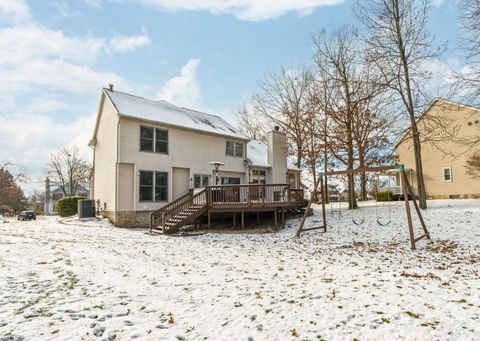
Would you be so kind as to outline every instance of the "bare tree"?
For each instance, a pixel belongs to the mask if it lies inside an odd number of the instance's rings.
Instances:
[[[460,16],[460,21],[461,37],[464,47],[465,65],[461,71],[457,73],[457,80],[456,84],[457,90],[465,97],[466,101],[478,104],[480,103],[480,0],[459,0]]]
[[[90,173],[90,165],[88,162],[81,158],[78,147],[74,146],[70,147],[66,146],[61,149],[50,154],[47,166],[47,175],[51,177],[53,182],[57,183],[65,196],[72,196],[76,194],[81,183],[87,181]]]
[[[465,167],[467,171],[468,172],[466,173],[475,178],[480,178],[480,150],[478,150],[472,154],[466,162],[466,163]]]
[[[357,1],[357,16],[367,31],[367,35],[363,41],[369,54],[369,61],[382,77],[382,85],[394,93],[401,102],[405,110],[412,135],[415,159],[416,176],[420,207],[427,208],[421,151],[421,143],[416,121],[425,105],[426,101],[423,87],[431,76],[423,66],[427,62],[439,54],[442,49],[434,46],[434,40],[427,28],[427,23],[429,11],[429,0],[370,0],[370,1]]]
[[[314,36],[313,40],[315,47],[314,59],[317,71],[323,80],[331,89],[326,110],[331,123],[329,131],[330,138],[328,143],[329,149],[334,157],[346,166],[347,170],[354,170],[356,152],[354,131],[357,120],[355,118],[362,106],[378,94],[378,88],[372,80],[369,67],[364,63],[362,51],[357,41],[355,32],[351,28],[347,27],[332,34],[328,34],[324,31]],[[355,189],[355,178],[353,174],[348,174],[349,209],[357,208]]]
[[[300,168],[304,160],[305,124],[303,117],[308,109],[308,105],[307,101],[310,78],[309,72],[305,69],[295,70],[282,68],[280,73],[267,75],[259,84],[259,92],[254,97],[254,101],[253,105],[257,113],[281,127],[287,135],[289,153],[296,157],[296,166]]]
[[[242,133],[250,139],[265,140],[266,133],[265,129],[265,125],[261,115],[257,115],[251,106],[244,102],[238,111],[237,116],[237,125]]]

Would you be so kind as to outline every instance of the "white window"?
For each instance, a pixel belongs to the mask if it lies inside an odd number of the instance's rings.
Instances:
[[[446,182],[452,182],[452,171],[451,167],[445,167],[442,169],[443,177],[443,181]]]
[[[226,144],[226,155],[231,156],[243,157],[243,152],[244,144],[240,142],[227,141]]]
[[[204,188],[209,185],[209,178],[210,176],[206,174],[194,174],[194,188],[196,189],[200,188]]]
[[[266,182],[266,170],[254,169],[251,171],[251,176],[250,183],[253,184],[265,184]]]

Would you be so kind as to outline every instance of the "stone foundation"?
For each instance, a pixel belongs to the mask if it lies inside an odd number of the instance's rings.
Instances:
[[[478,194],[466,194],[446,195],[427,195],[427,199],[430,200],[449,199],[480,199],[480,193]]]
[[[152,211],[122,211],[118,212],[108,211],[103,211],[99,213],[104,217],[109,219],[115,226],[125,228],[150,228],[150,218]]]

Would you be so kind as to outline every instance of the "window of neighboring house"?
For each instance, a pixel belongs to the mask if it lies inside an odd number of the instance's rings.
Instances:
[[[140,150],[143,151],[153,152],[154,151],[154,147],[153,143],[154,139],[154,129],[149,127],[145,127],[141,126],[140,129]]]
[[[140,201],[168,201],[168,173],[166,172],[140,171],[140,190],[139,188],[140,196]]]
[[[140,126],[140,150],[143,151],[161,153],[168,153],[168,130],[160,129],[153,129],[155,128]]]
[[[227,141],[226,144],[226,155],[231,156],[243,157],[243,152],[244,144],[240,142]]]
[[[452,182],[452,171],[451,167],[445,167],[442,169],[443,175],[443,181],[446,182]]]
[[[250,184],[265,184],[266,182],[266,171],[264,170],[256,169],[252,169],[251,174]]]
[[[210,176],[206,174],[194,174],[194,188],[196,189],[200,188],[204,188],[209,185],[209,180]]]

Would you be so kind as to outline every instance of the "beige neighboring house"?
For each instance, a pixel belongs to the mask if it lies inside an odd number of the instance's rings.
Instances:
[[[289,183],[292,188],[300,188],[300,170],[287,161],[286,140],[285,134],[275,130],[269,133],[267,144],[254,140],[250,140],[220,117],[176,106],[163,100],[155,101],[117,91],[111,86],[102,90],[93,136],[89,144],[93,149],[93,171],[91,183],[91,197],[96,200],[102,215],[109,218],[115,225],[125,227],[147,227],[150,223],[150,214],[192,190],[197,191],[218,181],[218,184]],[[216,175],[212,162],[219,162],[223,164]]]
[[[480,109],[439,98],[434,100],[418,120],[418,128],[421,135],[439,138],[435,145],[425,141],[421,145],[422,158],[427,196],[430,199],[466,198],[480,198],[480,179],[472,177],[466,173],[465,164],[469,156],[469,151],[465,145],[459,142],[463,139],[467,139],[480,134]],[[412,174],[411,181],[416,191],[415,164],[411,135],[407,133],[396,146],[396,152],[399,158],[399,163],[405,164],[406,168],[412,168]],[[455,134],[454,138],[443,139],[453,132]],[[448,129],[449,133],[445,134],[444,129]]]

